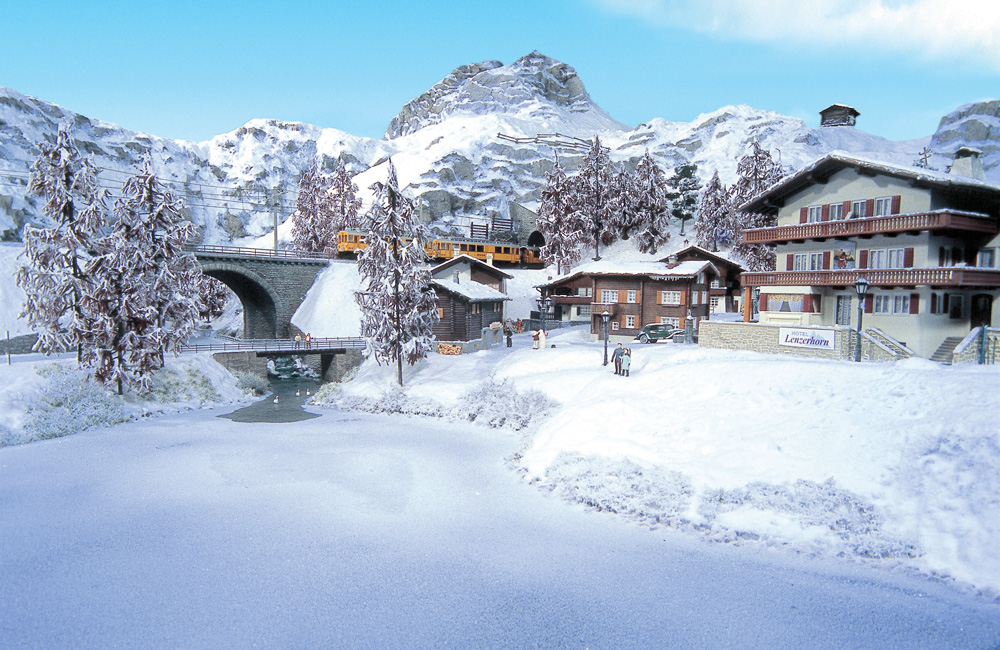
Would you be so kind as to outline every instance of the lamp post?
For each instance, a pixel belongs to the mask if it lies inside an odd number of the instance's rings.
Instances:
[[[544,295],[543,295],[536,299],[536,302],[539,309],[541,324],[540,331],[545,331],[546,318],[547,310],[552,300]]]
[[[603,324],[604,340],[604,358],[603,365],[608,366],[608,325],[611,314],[606,310],[601,313],[601,319]]]
[[[759,322],[760,306],[760,296],[761,292],[760,287],[754,287],[753,292],[753,301],[751,311],[751,322],[755,313],[757,314]]]
[[[871,283],[864,277],[859,277],[854,284],[859,301],[858,308],[857,335],[857,341],[854,361],[861,362],[861,353],[862,343],[861,336],[865,297]]]

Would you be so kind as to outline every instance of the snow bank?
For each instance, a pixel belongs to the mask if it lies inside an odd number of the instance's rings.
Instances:
[[[14,364],[0,366],[0,446],[20,444],[36,440],[66,436],[97,426],[105,426],[147,416],[219,405],[243,403],[249,399],[237,385],[236,379],[212,359],[210,353],[167,358],[165,368],[154,374],[150,393],[139,396],[131,393],[120,396],[93,380],[87,370],[78,369],[73,353],[48,358],[38,355],[21,356]]]
[[[353,293],[359,289],[360,279],[355,262],[331,262],[327,269],[319,275],[294,315],[291,322],[302,331],[311,333],[315,337],[335,337],[358,336],[360,332],[361,313]]]
[[[19,243],[5,243],[0,243],[0,307],[0,336],[6,337],[7,333],[12,337],[31,333],[27,321],[17,317],[23,307],[26,297],[25,293],[18,287],[15,281],[17,270],[25,260],[17,258],[23,250],[23,245]]]
[[[433,356],[405,372],[405,393],[411,404],[435,404],[434,409],[454,408],[485,382],[544,395],[559,404],[513,459],[529,480],[570,500],[624,515],[651,527],[668,526],[705,535],[714,540],[745,543],[749,540],[811,553],[876,558],[957,580],[994,593],[1000,592],[1000,561],[995,552],[1000,524],[1000,434],[995,419],[1000,368],[968,366],[943,367],[921,359],[890,364],[858,364],[704,349],[674,344],[634,345],[630,378],[619,377],[603,365],[603,345],[589,342],[587,332],[576,330],[553,335],[554,348],[536,352],[522,340],[510,354],[504,347],[459,357]],[[365,363],[354,381],[342,386],[344,394],[377,400],[393,381],[394,369]]]

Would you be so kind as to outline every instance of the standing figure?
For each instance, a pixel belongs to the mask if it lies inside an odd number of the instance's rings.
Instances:
[[[518,333],[522,333],[523,329],[523,325],[522,321],[519,317],[515,323],[515,332]]]
[[[533,344],[533,349],[539,349],[539,332],[540,331],[536,330],[532,332]]]
[[[546,349],[546,342],[547,332],[543,330],[539,330],[539,349]]]
[[[620,363],[621,367],[621,371],[622,375],[628,377],[629,375],[629,370],[631,362],[631,349],[629,348],[624,350]]]
[[[301,333],[297,332],[294,338],[294,347],[295,349],[299,349],[302,341],[302,338]]]
[[[311,348],[311,344],[312,338],[310,333],[306,333],[305,338],[305,345],[306,349],[310,349]]]
[[[613,352],[612,359],[614,364],[615,372],[614,374],[618,375],[622,375],[622,358],[624,351],[621,343],[619,343]]]
[[[513,333],[511,327],[508,325],[504,327],[504,334],[506,338],[506,345],[508,348],[512,347],[512,335]]]

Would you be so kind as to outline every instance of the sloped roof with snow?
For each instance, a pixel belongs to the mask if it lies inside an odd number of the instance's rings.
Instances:
[[[862,169],[885,175],[912,180],[928,186],[986,192],[1000,194],[1000,187],[979,179],[926,168],[900,165],[853,156],[841,151],[834,151],[820,158],[770,187],[752,200],[739,207],[740,210],[750,212],[765,212],[774,207],[774,201],[790,195],[818,182],[822,182],[836,171],[846,168]]]
[[[443,271],[455,265],[463,262],[468,263],[472,266],[491,273],[495,275],[509,279],[513,278],[513,275],[497,267],[465,254],[461,254],[437,265],[432,267],[431,272],[432,276],[436,276],[439,272]]]
[[[691,278],[706,270],[719,274],[717,267],[709,261],[693,260],[682,262],[672,267],[663,262],[602,260],[584,264],[574,268],[571,272],[535,287],[540,288],[552,286],[580,276],[596,275],[609,276],[643,276],[655,279],[666,279]]]
[[[444,280],[432,279],[431,283],[434,288],[443,290],[459,296],[471,302],[490,302],[511,300],[508,296],[486,285],[473,281],[458,283],[448,280]]]

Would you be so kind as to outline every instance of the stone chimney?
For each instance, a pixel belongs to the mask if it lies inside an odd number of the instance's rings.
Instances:
[[[980,156],[982,152],[981,150],[969,147],[961,147],[954,153],[954,160],[949,173],[956,175],[964,176],[980,180],[985,180],[985,177]]]
[[[667,260],[667,264],[668,268],[675,268],[678,264],[678,257],[676,253],[675,253],[668,256]]]

